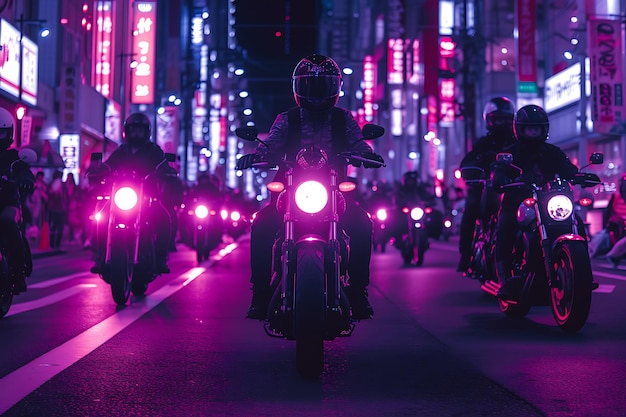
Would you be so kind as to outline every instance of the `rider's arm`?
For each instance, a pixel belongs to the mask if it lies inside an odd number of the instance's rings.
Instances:
[[[348,140],[348,145],[349,149],[362,153],[366,153],[373,152],[373,150],[365,141],[361,140],[362,136],[362,131],[357,122],[352,115],[350,111],[344,109],[345,115],[345,119],[346,133]]]
[[[269,135],[264,141],[269,146],[269,150],[265,145],[261,144],[257,145],[256,153],[266,155],[271,158],[276,158],[280,159],[285,153],[287,148],[288,132],[287,112],[283,112],[278,115],[270,128]]]

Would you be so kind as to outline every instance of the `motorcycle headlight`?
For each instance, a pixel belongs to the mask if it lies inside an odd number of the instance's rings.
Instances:
[[[209,214],[209,210],[207,206],[201,204],[195,207],[194,213],[197,218],[202,219],[206,218]]]
[[[241,219],[241,214],[237,211],[233,211],[232,213],[231,211],[230,217],[231,221],[237,222],[238,221]]]
[[[328,192],[322,184],[316,181],[306,181],[297,186],[295,193],[295,201],[298,208],[308,214],[314,214],[320,212],[326,205],[328,201]]]
[[[376,213],[376,217],[381,221],[385,221],[387,218],[387,211],[384,209],[378,209]]]
[[[567,197],[563,195],[555,195],[549,199],[546,206],[548,214],[553,220],[558,221],[563,221],[569,218],[573,211],[573,202]]]
[[[116,206],[120,209],[125,211],[133,209],[137,205],[138,201],[138,196],[134,189],[130,187],[120,187],[116,192],[114,196],[114,202]]]
[[[423,209],[419,207],[414,207],[416,208],[411,209],[410,214],[411,218],[416,221],[418,221],[422,219],[425,213]]]

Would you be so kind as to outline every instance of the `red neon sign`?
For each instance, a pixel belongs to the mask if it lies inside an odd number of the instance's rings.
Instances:
[[[93,52],[93,58],[94,62],[92,79],[94,88],[101,93],[104,97],[112,98],[112,86],[114,70],[114,44],[113,35],[114,31],[113,10],[114,5],[113,1],[96,1],[94,6],[96,25],[93,40],[94,45]]]

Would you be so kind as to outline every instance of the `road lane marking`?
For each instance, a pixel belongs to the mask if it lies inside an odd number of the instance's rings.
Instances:
[[[596,293],[612,293],[616,286],[615,285],[607,284],[599,284],[598,288],[593,291],[594,295]]]
[[[13,304],[10,310],[5,316],[6,317],[44,307],[56,303],[81,292],[86,288],[96,288],[97,284],[80,284],[54,293],[48,296],[25,302]]]
[[[595,271],[594,269],[593,274],[595,276],[599,276],[607,278],[620,280],[622,281],[626,281],[626,277],[622,274],[618,274],[601,271]]]
[[[40,282],[28,285],[28,289],[37,289],[46,288],[60,284],[66,281],[83,278],[91,278],[95,276],[92,272],[81,272],[74,274],[68,276],[50,279],[45,280]]]
[[[135,302],[68,341],[0,379],[0,416],[40,386],[102,345],[172,295],[184,287],[187,283],[201,275],[208,268],[202,267],[195,267],[178,276],[184,281],[178,285],[165,285],[139,302]]]

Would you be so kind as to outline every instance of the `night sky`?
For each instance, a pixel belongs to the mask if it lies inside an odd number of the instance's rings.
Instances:
[[[261,3],[257,0],[236,0],[235,26],[238,45],[245,51],[244,66],[248,80],[248,86],[253,102],[254,120],[261,131],[267,131],[277,114],[295,105],[291,88],[291,76],[293,69],[300,59],[309,54],[317,52],[316,2],[296,0],[265,0]],[[288,31],[286,21],[290,22]],[[287,16],[288,7],[290,11]]]

